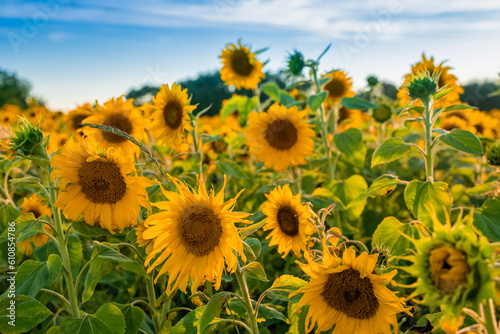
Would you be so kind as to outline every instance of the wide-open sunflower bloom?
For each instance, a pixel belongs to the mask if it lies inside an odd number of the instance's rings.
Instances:
[[[43,215],[52,216],[52,210],[44,203],[43,199],[39,197],[35,194],[34,194],[29,197],[25,197],[21,206],[22,207],[21,214],[25,214],[31,212],[37,219]],[[37,248],[47,243],[49,239],[48,235],[40,233],[32,237],[24,240],[17,243],[18,249],[23,253],[30,256],[33,252],[33,243]],[[51,233],[50,227],[48,225],[44,225],[44,231],[47,233]]]
[[[292,249],[297,257],[301,257],[301,250],[306,252],[306,245],[310,235],[314,233],[314,228],[308,219],[311,215],[306,205],[300,202],[301,194],[294,195],[287,183],[284,187],[279,186],[266,195],[268,201],[262,206],[262,211],[267,217],[265,226],[262,228],[266,231],[271,230],[267,238],[271,238],[269,246],[278,245],[278,252],[285,257]]]
[[[420,74],[426,71],[431,74],[439,75],[437,86],[437,90],[445,87],[453,89],[444,97],[435,104],[436,109],[460,103],[460,95],[464,92],[463,88],[459,85],[455,76],[449,73],[452,67],[444,66],[444,62],[435,65],[433,56],[429,59],[426,58],[425,54],[422,54],[422,61],[412,66],[411,73],[405,75],[405,81],[398,93],[397,97],[400,101],[400,105],[402,106],[409,102],[411,98],[408,94],[408,88],[406,86],[414,75]],[[421,105],[421,101],[417,103]]]
[[[153,249],[146,258],[145,266],[154,260],[148,269],[150,273],[157,265],[161,267],[155,281],[168,272],[169,278],[166,290],[168,296],[178,288],[185,293],[189,280],[191,280],[191,294],[195,293],[199,285],[206,280],[214,283],[216,289],[220,289],[222,273],[225,269],[232,274],[237,268],[237,259],[234,250],[245,260],[242,242],[238,233],[235,223],[250,223],[245,219],[249,214],[240,212],[232,212],[234,205],[241,192],[236,197],[224,202],[224,194],[225,182],[219,193],[215,194],[213,190],[208,194],[204,184],[199,177],[198,192],[193,192],[183,183],[178,179],[170,178],[178,192],[162,191],[169,201],[151,203],[162,211],[149,217],[145,222],[146,230],[141,234],[144,240],[152,239],[154,243]]]
[[[241,88],[250,89],[255,89],[261,80],[265,78],[265,75],[262,71],[263,64],[256,59],[255,53],[251,53],[249,48],[242,46],[240,41],[237,46],[234,44],[228,44],[222,52],[220,57],[222,61],[223,65],[222,69],[220,70],[221,78],[228,86],[234,85],[239,91]]]
[[[294,166],[306,163],[305,159],[313,154],[314,146],[313,138],[315,133],[308,122],[303,119],[307,116],[308,110],[300,111],[294,106],[290,108],[275,103],[269,108],[267,112],[257,113],[251,113],[249,116],[249,125],[247,131],[247,142],[249,146],[251,154],[256,155],[258,160],[263,162],[267,168],[272,168],[279,172],[283,172],[290,166]]]
[[[165,143],[173,147],[180,145],[184,139],[184,132],[193,130],[190,118],[190,114],[197,106],[190,104],[191,98],[188,96],[187,89],[182,89],[181,85],[174,83],[170,88],[169,85],[163,85],[157,95],[153,98],[154,106],[157,110],[152,114],[149,127],[152,134],[160,144]]]
[[[489,244],[486,238],[478,236],[474,231],[469,218],[467,222],[459,220],[452,227],[448,217],[445,225],[441,224],[433,211],[430,212],[433,219],[434,231],[432,235],[415,240],[411,239],[415,246],[415,254],[403,258],[414,263],[412,266],[400,267],[418,280],[412,286],[417,288],[409,298],[424,295],[423,303],[433,308],[440,306],[446,317],[459,314],[468,301],[476,304],[481,303],[483,299],[490,298],[494,295],[495,285],[492,275],[492,266],[493,249]]]
[[[329,330],[335,326],[333,333],[380,334],[391,334],[391,324],[395,333],[398,333],[397,313],[405,312],[410,315],[409,309],[405,309],[403,299],[397,296],[385,286],[393,282],[393,277],[397,274],[397,270],[377,276],[374,271],[378,258],[378,254],[369,255],[365,252],[356,258],[355,251],[347,248],[343,253],[342,260],[330,252],[324,243],[323,257],[322,262],[316,262],[306,254],[307,264],[296,261],[303,271],[312,278],[310,282],[291,295],[304,293],[298,304],[297,309],[309,304],[308,314],[305,321],[307,332],[312,331],[317,326],[316,333]]]
[[[6,126],[10,125],[14,126],[18,121],[18,115],[22,115],[19,107],[14,105],[4,105],[0,110],[0,125]]]
[[[64,115],[63,120],[67,127],[70,133],[75,133],[82,128],[81,122],[85,119],[91,115],[93,111],[93,106],[88,103],[79,106],[75,109]]]
[[[83,139],[78,142],[72,137],[62,149],[61,153],[52,157],[51,164],[55,169],[51,174],[51,178],[61,178],[59,183],[60,191],[55,206],[62,210],[66,218],[75,221],[83,214],[86,223],[92,226],[99,226],[112,232],[116,230],[121,231],[127,227],[136,225],[139,212],[141,206],[149,208],[147,192],[145,188],[151,186],[153,182],[144,177],[136,176],[136,170],[132,159],[119,149],[112,147],[104,151],[99,150],[95,141],[91,138]]]
[[[68,133],[66,132],[52,132],[50,135],[49,144],[47,150],[49,154],[50,154],[62,148],[70,137]]]
[[[97,106],[97,111],[90,116],[84,119],[83,123],[95,124],[112,127],[120,130],[130,135],[139,141],[147,142],[148,138],[145,128],[145,122],[139,109],[133,106],[133,99],[129,99],[125,101],[121,97],[116,99],[114,98],[100,106]],[[120,136],[107,131],[94,128],[86,127],[84,130],[85,135],[94,137],[99,146],[104,149],[112,147],[117,148],[121,148],[126,154],[137,157],[140,153],[140,148],[128,140]]]
[[[352,81],[343,70],[336,70],[325,75],[324,78],[329,78],[329,80],[323,85],[322,90],[327,92],[328,94],[325,100],[326,104],[327,104],[331,107],[339,103],[345,97],[351,97],[355,95],[355,93],[352,89]]]

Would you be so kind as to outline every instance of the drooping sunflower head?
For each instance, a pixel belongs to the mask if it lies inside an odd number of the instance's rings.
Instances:
[[[48,205],[44,203],[43,199],[36,195],[37,194],[33,194],[29,197],[25,197],[21,206],[22,208],[21,213],[24,214],[30,212],[37,218],[38,218],[44,215],[52,216],[52,210],[48,206]]]
[[[464,92],[462,87],[460,86],[456,77],[450,73],[451,67],[444,66],[444,61],[437,65],[434,62],[434,57],[427,59],[424,53],[422,56],[422,61],[412,66],[412,70],[410,74],[405,75],[405,81],[397,96],[400,101],[400,104],[403,105],[410,101],[410,97],[408,94],[408,88],[406,87],[413,76],[428,72],[429,74],[437,76],[437,89],[452,88],[452,89],[446,96],[436,103],[435,107],[438,108],[445,107],[460,102],[460,95]]]
[[[352,81],[343,70],[336,70],[325,75],[324,77],[330,79],[323,85],[322,90],[327,92],[328,94],[325,101],[328,105],[332,106],[338,103],[345,97],[351,97],[355,95],[355,93],[352,89]]]
[[[266,223],[263,229],[266,231],[271,229],[267,239],[271,238],[269,246],[278,245],[278,252],[285,257],[292,249],[297,257],[301,257],[301,251],[306,251],[306,245],[310,235],[314,234],[314,229],[312,225],[308,220],[311,215],[306,204],[300,203],[300,193],[294,196],[288,184],[283,187],[279,186],[273,190],[267,195],[268,201],[263,205],[262,212],[267,216]]]
[[[129,226],[136,225],[141,205],[149,209],[146,188],[152,185],[151,181],[144,177],[136,176],[136,170],[132,159],[119,149],[110,148],[104,151],[100,150],[93,138],[88,138],[77,141],[73,137],[67,141],[60,154],[52,156],[51,165],[56,169],[51,173],[51,178],[60,178],[59,186],[61,190],[54,205],[60,208],[68,219],[75,221],[83,214],[86,223],[93,226],[97,225],[114,233],[115,229],[120,231]]]
[[[392,109],[390,105],[384,103],[378,108],[373,110],[372,116],[376,121],[380,123],[384,123],[390,119],[392,115]]]
[[[102,105],[97,106],[98,111],[83,120],[83,123],[95,124],[112,127],[122,131],[130,135],[140,141],[147,141],[148,137],[145,128],[145,123],[143,118],[139,109],[133,106],[133,99],[125,100],[121,97],[116,99],[114,98]],[[140,148],[123,137],[101,129],[87,127],[83,130],[85,135],[94,137],[100,147],[105,148],[113,147],[122,149],[127,154],[137,157],[140,152]]]
[[[67,127],[70,133],[74,133],[78,130],[82,128],[81,123],[88,117],[92,114],[94,110],[91,104],[86,103],[69,112],[68,114],[64,115],[63,120]]]
[[[250,114],[249,119],[249,126],[247,130],[247,142],[250,148],[251,153],[257,156],[257,159],[264,162],[267,168],[272,168],[279,172],[283,172],[290,166],[294,166],[304,164],[306,158],[313,154],[314,146],[313,138],[315,134],[310,125],[304,118],[307,116],[308,110],[298,111],[295,106],[288,108],[276,103],[271,106],[267,112]]]
[[[250,89],[255,89],[260,81],[266,76],[262,71],[263,64],[256,59],[256,54],[250,52],[250,49],[241,45],[241,42],[238,42],[238,47],[234,44],[228,44],[222,52],[220,58],[222,61],[223,66],[220,72],[222,80],[229,86],[234,85],[239,91],[241,88]]]
[[[380,275],[375,274],[375,268],[379,254],[370,255],[363,253],[357,257],[354,250],[350,249],[345,250],[341,259],[329,251],[328,247],[324,247],[322,261],[316,263],[310,256],[306,256],[307,264],[297,262],[303,271],[311,277],[309,283],[292,294],[304,293],[296,308],[309,305],[306,322],[307,333],[317,326],[316,333],[329,330],[335,326],[333,333],[360,333],[365,334],[372,333],[391,334],[391,324],[396,334],[398,330],[397,314],[403,312],[410,314],[404,307],[403,299],[398,297],[386,287],[397,273],[396,270]]]
[[[491,267],[493,252],[492,248],[484,237],[480,237],[474,232],[470,218],[466,223],[460,219],[452,227],[448,217],[444,224],[440,223],[434,211],[430,208],[434,223],[434,231],[432,235],[413,241],[416,249],[416,254],[406,258],[413,262],[412,266],[403,269],[417,279],[414,296],[425,295],[423,302],[431,307],[440,306],[446,314],[459,314],[467,302],[481,303],[482,299],[491,297],[494,293],[494,284]]]
[[[239,194],[229,201],[224,202],[224,194],[225,182],[219,193],[215,194],[213,190],[207,193],[204,183],[199,179],[198,192],[192,192],[184,183],[174,178],[170,178],[178,192],[171,192],[162,190],[169,201],[153,203],[162,211],[149,217],[145,222],[146,230],[141,234],[144,240],[150,240],[154,245],[145,262],[145,266],[154,260],[148,269],[150,273],[157,265],[161,267],[155,282],[165,273],[170,274],[166,290],[167,296],[178,288],[185,293],[189,280],[191,280],[191,293],[194,294],[200,283],[206,280],[215,283],[215,288],[219,290],[223,269],[233,272],[237,267],[237,260],[234,250],[244,259],[242,242],[238,233],[235,223],[249,223],[245,218],[249,215],[241,212],[233,212],[233,207]]]
[[[182,89],[181,85],[174,83],[170,88],[169,85],[163,85],[157,95],[153,99],[155,110],[151,116],[150,125],[150,129],[154,137],[161,143],[166,143],[173,147],[180,145],[185,138],[184,133],[193,129],[191,125],[190,114],[197,106],[190,104],[191,98],[188,96],[187,89]]]

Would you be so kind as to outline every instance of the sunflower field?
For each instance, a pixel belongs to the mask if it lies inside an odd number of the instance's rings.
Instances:
[[[240,43],[227,45],[221,52],[220,78],[236,92],[219,110],[202,109],[191,102],[192,94],[178,83],[164,84],[151,102],[140,105],[122,96],[108,101],[82,105],[69,113],[53,112],[31,101],[24,109],[6,104],[0,111],[0,192],[1,260],[0,333],[96,334],[215,333],[346,333],[375,334],[408,333],[500,333],[500,108],[484,112],[459,100],[463,89],[450,67],[425,55],[408,69],[395,100],[386,96],[377,77],[369,76],[363,92],[354,92],[348,72],[340,69],[320,73],[319,66],[328,49],[316,58],[307,60],[299,50],[287,55],[286,87],[264,79],[264,52]],[[243,89],[253,92],[250,96],[240,93]]]

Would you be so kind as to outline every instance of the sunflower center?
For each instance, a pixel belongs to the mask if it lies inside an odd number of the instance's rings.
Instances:
[[[478,134],[483,134],[484,130],[485,132],[485,127],[481,124],[475,124],[474,126]]]
[[[379,305],[378,300],[374,293],[372,284],[368,277],[361,278],[358,271],[351,269],[347,269],[338,273],[329,274],[328,279],[321,294],[324,300],[328,305],[336,310],[345,314],[350,318],[361,319],[367,319],[375,315]]]
[[[296,211],[292,207],[288,206],[283,206],[279,208],[277,215],[277,220],[279,225],[282,232],[287,235],[293,237],[299,234],[299,222]]]
[[[163,112],[163,116],[166,124],[172,129],[176,129],[180,127],[182,123],[183,115],[183,109],[179,102],[177,101],[169,101],[165,106]]]
[[[83,126],[79,124],[84,120],[84,119],[88,117],[88,115],[80,114],[78,114],[74,116],[72,120],[73,124],[73,127],[75,130],[80,128]]]
[[[293,123],[286,119],[281,120],[276,120],[269,124],[269,125],[265,132],[265,138],[269,145],[274,148],[278,150],[287,150],[294,146],[298,139],[298,135],[297,130]]]
[[[218,245],[222,235],[222,226],[220,220],[211,209],[197,205],[186,209],[181,215],[178,221],[178,226],[182,242],[189,252],[193,253],[195,256],[200,257],[207,255],[212,252],[217,245]]]
[[[132,133],[132,124],[129,119],[125,116],[120,114],[113,114],[104,121],[103,125],[115,128],[120,130],[128,134]],[[101,130],[103,135],[104,139],[111,143],[121,143],[128,140],[118,135],[116,135],[107,131]]]
[[[345,90],[345,86],[343,82],[339,80],[335,79],[331,79],[324,87],[324,88],[328,93],[328,95],[335,97],[339,97],[343,95]]]
[[[36,217],[34,218],[38,218],[42,215],[41,214],[37,209],[30,209],[29,212],[34,213],[32,214]]]
[[[94,203],[107,204],[113,204],[122,199],[126,192],[126,182],[118,166],[114,162],[104,161],[92,161],[90,162],[84,162],[78,172],[79,182],[82,188],[82,192]]]
[[[432,278],[435,286],[442,290],[449,292],[453,292],[462,284],[467,283],[467,275],[470,270],[465,256],[463,252],[452,247],[446,246],[442,246],[442,247],[432,250],[430,254],[429,261],[432,274]]]
[[[238,74],[242,76],[248,76],[252,71],[254,67],[250,62],[247,53],[243,50],[234,50],[231,56],[231,65],[234,71]]]

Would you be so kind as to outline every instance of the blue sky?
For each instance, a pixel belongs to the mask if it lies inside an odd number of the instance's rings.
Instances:
[[[395,84],[400,84],[403,76],[424,52],[440,61],[447,60],[455,75],[463,82],[488,79],[497,81],[500,70],[500,0],[471,1],[467,0],[360,0],[352,1],[322,0],[190,0],[186,1],[154,0],[3,0],[0,5],[0,68],[15,72],[32,83],[34,94],[43,98],[51,108],[69,110],[84,102],[103,101],[146,84],[170,83],[220,68],[219,55],[225,44],[241,39],[243,43],[251,45],[253,50],[269,47],[268,51],[260,55],[260,61],[268,60],[267,70],[276,70],[284,65],[287,52],[297,48],[309,58],[314,58],[331,42],[333,47],[324,58],[321,69],[343,68],[352,76],[356,87],[364,87],[366,75],[373,74]]]

